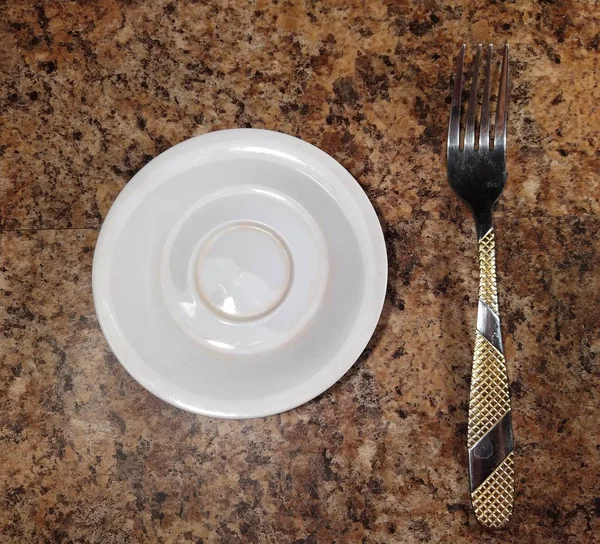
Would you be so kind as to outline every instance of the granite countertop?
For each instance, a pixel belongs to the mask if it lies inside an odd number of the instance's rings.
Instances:
[[[0,542],[97,543],[255,543],[592,542],[600,533],[600,276],[600,11],[595,1],[551,0],[532,2],[345,0],[295,2],[291,0],[146,2],[135,0],[61,1],[1,4],[0,108],[0,437]],[[390,262],[388,295],[381,321],[364,355],[341,381],[311,403],[279,416],[249,421],[220,421],[181,412],[147,393],[130,378],[110,352],[96,322],[91,293],[91,263],[98,230],[109,207],[131,176],[160,152],[193,135],[230,127],[260,127],[295,135],[326,150],[355,176],[372,200],[386,233]],[[477,525],[469,505],[465,450],[468,389],[477,299],[476,248],[472,218],[446,184],[443,150],[454,58],[461,42],[511,42],[512,99],[509,116],[509,181],[496,213],[501,308],[513,403],[516,444],[516,508],[511,526],[490,536]]]

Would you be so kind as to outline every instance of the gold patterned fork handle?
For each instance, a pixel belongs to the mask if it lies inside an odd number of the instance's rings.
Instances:
[[[513,439],[509,389],[501,333],[498,304],[495,257],[495,242],[493,228],[482,234],[478,240],[480,278],[477,328],[471,379],[468,428],[469,474],[472,505],[478,521],[486,528],[497,529],[505,525],[512,515],[514,496],[514,468]]]

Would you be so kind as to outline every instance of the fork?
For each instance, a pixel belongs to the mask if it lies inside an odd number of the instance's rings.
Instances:
[[[465,45],[463,44],[458,55],[454,88],[449,123],[447,149],[447,172],[451,187],[470,208],[474,216],[478,242],[479,264],[479,286],[477,324],[469,399],[468,432],[468,465],[471,501],[475,515],[480,524],[489,529],[498,529],[505,525],[512,515],[514,496],[514,453],[509,387],[502,341],[498,302],[495,256],[495,241],[492,220],[493,207],[503,191],[506,179],[506,142],[508,75],[508,44],[504,47],[497,102],[493,144],[490,140],[490,92],[492,45],[488,46],[479,128],[478,147],[475,146],[476,134],[477,84],[483,45],[478,45],[473,66],[472,81],[464,131],[464,146],[460,145],[460,116]]]

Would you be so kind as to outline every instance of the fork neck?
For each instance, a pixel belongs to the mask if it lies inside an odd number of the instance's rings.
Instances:
[[[477,211],[473,210],[476,225],[477,237],[480,241],[493,226],[492,219],[492,208],[489,209],[481,210]]]

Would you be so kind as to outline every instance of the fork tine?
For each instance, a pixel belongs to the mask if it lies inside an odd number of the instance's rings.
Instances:
[[[472,83],[466,121],[465,134],[464,149],[474,149],[475,131],[475,120],[477,104],[477,88],[479,67],[482,49],[482,45],[480,43],[477,47],[476,55],[474,63],[472,79]]]
[[[455,81],[452,99],[452,103],[449,122],[447,149],[448,153],[452,150],[456,151],[459,149],[460,139],[460,120],[461,100],[462,86],[463,68],[465,49],[465,43],[461,47],[457,60],[455,76]]]
[[[499,150],[504,153],[506,142],[507,107],[508,69],[508,58],[509,48],[507,43],[504,48],[499,87],[496,115],[495,129],[494,148]]]
[[[491,69],[491,60],[493,49],[492,44],[488,44],[488,48],[484,87],[482,101],[479,141],[479,149],[484,150],[489,150],[490,130],[490,91]]]

